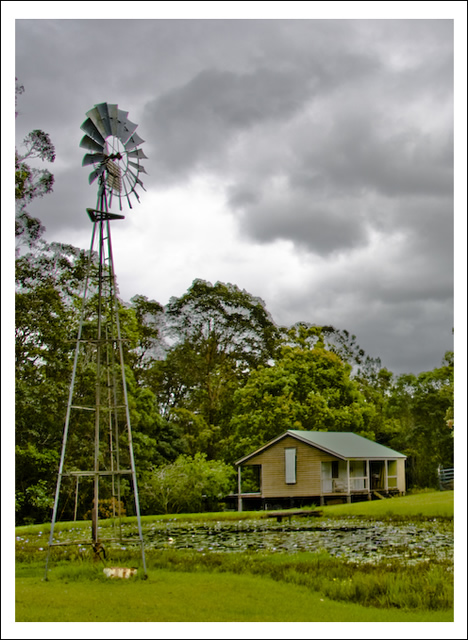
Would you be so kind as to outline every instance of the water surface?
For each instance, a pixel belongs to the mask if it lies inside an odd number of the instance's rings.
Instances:
[[[453,560],[453,528],[451,522],[437,521],[394,523],[351,519],[293,518],[290,522],[284,519],[281,524],[272,519],[206,522],[180,522],[176,520],[147,526],[143,532],[146,548],[172,548],[194,550],[201,552],[232,552],[257,551],[291,553],[325,550],[334,556],[361,562],[373,562],[385,559],[404,559],[411,562],[428,561],[432,559]]]

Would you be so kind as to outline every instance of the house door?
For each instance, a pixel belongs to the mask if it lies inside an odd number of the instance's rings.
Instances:
[[[385,461],[370,461],[370,476],[371,490],[385,490]]]

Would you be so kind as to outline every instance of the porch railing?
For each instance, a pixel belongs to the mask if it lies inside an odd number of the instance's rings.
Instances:
[[[348,493],[347,478],[334,478],[332,479],[327,479],[322,481],[323,493]],[[368,490],[368,477],[350,477],[350,488],[351,492],[366,491]]]

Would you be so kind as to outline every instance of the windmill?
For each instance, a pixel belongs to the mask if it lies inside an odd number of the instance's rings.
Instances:
[[[137,125],[128,120],[128,113],[118,109],[117,105],[103,103],[95,105],[87,114],[87,118],[80,128],[85,132],[79,146],[86,150],[82,165],[94,167],[89,176],[89,184],[97,181],[98,189],[96,209],[88,208],[87,212],[93,224],[87,272],[84,289],[67,406],[47,556],[45,577],[47,581],[51,547],[68,544],[91,545],[96,558],[105,559],[105,542],[126,542],[122,536],[122,497],[133,492],[134,503],[143,568],[146,577],[146,566],[126,381],[110,226],[112,220],[124,219],[123,215],[109,212],[113,199],[118,201],[121,211],[123,202],[132,208],[131,197],[139,198],[136,188],[144,188],[139,175],[146,172],[140,162],[147,157],[139,146],[144,142],[136,132]],[[54,540],[54,530],[60,506],[74,493],[74,519],[76,520],[80,494],[80,482],[87,484],[84,493],[91,497],[91,539],[76,541]],[[100,504],[105,501],[108,515],[114,519],[114,537],[102,540],[99,531]],[[94,380],[93,396],[85,394],[77,379],[84,372]],[[75,467],[69,465],[70,440],[75,452]],[[80,461],[85,468],[76,469],[76,460]],[[68,495],[63,485],[68,483]]]

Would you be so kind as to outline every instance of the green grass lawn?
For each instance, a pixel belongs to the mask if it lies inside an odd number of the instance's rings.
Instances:
[[[28,545],[17,541],[16,582],[16,622],[115,622],[119,621],[180,622],[453,622],[451,567],[422,565],[418,570],[405,566],[359,567],[321,553],[292,554],[199,554],[173,550],[158,550],[147,553],[148,578],[124,580],[109,580],[102,572],[102,565],[82,560],[76,553],[73,560],[60,559],[52,562],[49,580],[44,582],[44,562],[38,560],[39,546],[46,547],[50,523],[16,528],[17,540],[29,536]],[[320,507],[324,517],[364,517],[392,520],[415,518],[453,519],[453,492],[431,492],[378,501]],[[264,512],[224,512],[213,514],[193,514],[143,517],[143,527],[167,520],[233,520],[264,517]],[[57,531],[64,529],[89,530],[89,522],[57,523]],[[123,566],[136,566],[139,561],[137,551],[119,559]],[[103,528],[110,525],[103,521]]]
[[[416,518],[420,517],[427,518],[453,518],[454,512],[454,491],[439,491],[437,492],[426,492],[380,500],[365,501],[351,504],[332,505],[321,508],[325,516],[339,517],[344,516],[365,516],[375,518]]]
[[[452,622],[453,611],[421,611],[394,609],[384,609],[334,601],[304,587],[278,582],[266,577],[226,573],[190,572],[176,572],[165,570],[152,571],[148,580],[109,581],[95,580],[76,581],[52,580],[43,583],[39,576],[17,579],[16,592],[16,622],[247,622]]]

